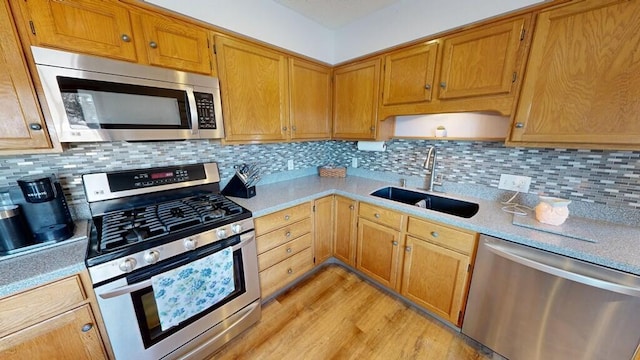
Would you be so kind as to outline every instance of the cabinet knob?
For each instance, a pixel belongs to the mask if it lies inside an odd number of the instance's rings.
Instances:
[[[411,252],[412,248],[408,246],[405,248],[406,253],[407,252]]]
[[[371,126],[370,129],[371,131],[375,131],[375,126]]]
[[[287,271],[288,274],[292,274],[293,272],[293,271],[290,267]]]
[[[29,127],[32,130],[37,130],[35,131],[42,130],[42,125],[38,123],[31,123],[30,122]]]
[[[441,88],[444,89],[446,88],[446,82],[441,82],[440,85]]]
[[[518,128],[524,128],[524,123],[520,122],[516,122],[518,123],[515,123],[515,127]]]
[[[349,208],[350,210],[354,210],[355,209],[354,205],[350,205]]]
[[[291,253],[292,251],[292,249],[291,248],[287,248],[286,251],[287,253]]]
[[[287,127],[283,127],[282,129],[283,131],[287,131]]]
[[[290,231],[287,231],[285,235],[286,238],[287,236],[287,238],[291,236],[291,235]]]
[[[149,45],[150,47],[155,49],[158,46],[156,42],[152,41],[149,43]]]
[[[88,323],[84,325],[83,326],[81,329],[82,332],[86,332],[90,331],[93,327],[93,324],[89,323]]]
[[[291,129],[292,131],[296,131],[296,126],[292,126]]]
[[[425,87],[426,90],[430,90],[431,89],[431,85],[430,84],[426,84]]]
[[[284,218],[285,221],[287,221],[291,218],[290,217],[289,215],[285,215]]]
[[[381,215],[379,213],[375,213],[374,216],[374,217],[378,219],[378,217],[379,219]]]
[[[392,245],[394,246],[398,246],[398,242],[396,241],[392,241]]]
[[[437,238],[439,236],[438,232],[433,231],[430,233],[432,237]]]
[[[122,41],[126,42],[130,42],[131,40],[131,38],[126,34],[122,34],[121,37]]]

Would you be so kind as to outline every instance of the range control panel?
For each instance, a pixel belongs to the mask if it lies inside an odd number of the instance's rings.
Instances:
[[[142,188],[196,180],[201,180],[206,178],[206,174],[202,165],[186,165],[182,166],[166,167],[143,170],[123,171],[124,172],[111,173],[107,175],[110,189],[112,192]]]

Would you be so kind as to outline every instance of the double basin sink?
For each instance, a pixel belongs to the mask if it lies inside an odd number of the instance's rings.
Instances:
[[[479,204],[455,199],[407,189],[394,187],[384,187],[369,194],[377,197],[415,206],[464,218],[470,218],[476,214],[479,209]]]

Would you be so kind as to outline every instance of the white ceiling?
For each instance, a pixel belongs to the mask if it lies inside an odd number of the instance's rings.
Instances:
[[[362,18],[380,9],[387,7],[402,0],[272,0],[330,29],[334,30],[339,28],[358,19]]]

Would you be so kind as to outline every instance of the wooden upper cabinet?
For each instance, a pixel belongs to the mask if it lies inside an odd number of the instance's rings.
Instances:
[[[32,41],[34,45],[58,48],[76,52],[85,53],[131,61],[137,60],[129,14],[128,10],[116,2],[100,0],[82,0],[66,1],[44,0],[26,0],[23,4],[27,9],[28,13],[26,22],[32,21]]]
[[[290,115],[291,139],[327,139],[331,137],[331,68],[293,58],[289,62]]]
[[[333,136],[337,138],[360,140],[375,139],[376,135],[377,114],[381,61],[379,57],[374,59],[339,67],[334,70],[334,89]]]
[[[216,36],[215,41],[225,120],[225,128],[226,140],[233,141],[267,141],[286,140],[288,128],[288,104],[287,59],[283,54],[246,42],[236,40],[222,36]]]
[[[438,97],[442,99],[450,99],[479,96],[508,94],[514,89],[513,84],[517,77],[518,56],[521,48],[521,43],[524,39],[525,18],[519,18],[514,20],[474,29],[444,38],[443,45],[442,64],[438,86],[439,90]]]
[[[208,30],[176,20],[153,14],[138,14],[134,13],[133,18],[136,29],[141,28],[141,34],[136,32],[137,36],[136,40],[141,53],[146,54],[149,64],[157,66],[172,68],[184,71],[211,74],[212,70],[211,55]]]
[[[399,104],[418,103],[431,101],[434,87],[434,80],[438,45],[437,41],[432,43],[421,44],[393,52],[384,57],[384,77],[382,102],[382,106]]]
[[[638,50],[640,46],[640,5],[638,1],[585,0],[550,9],[539,14],[522,90],[510,138],[514,145],[530,145],[560,144],[573,147],[624,148],[640,148],[640,122],[637,117],[640,112],[640,65]]]
[[[0,124],[0,150],[39,149],[47,149],[52,147],[34,90],[26,63],[22,53],[17,34],[15,30],[7,2],[0,3],[0,108],[2,114]]]

